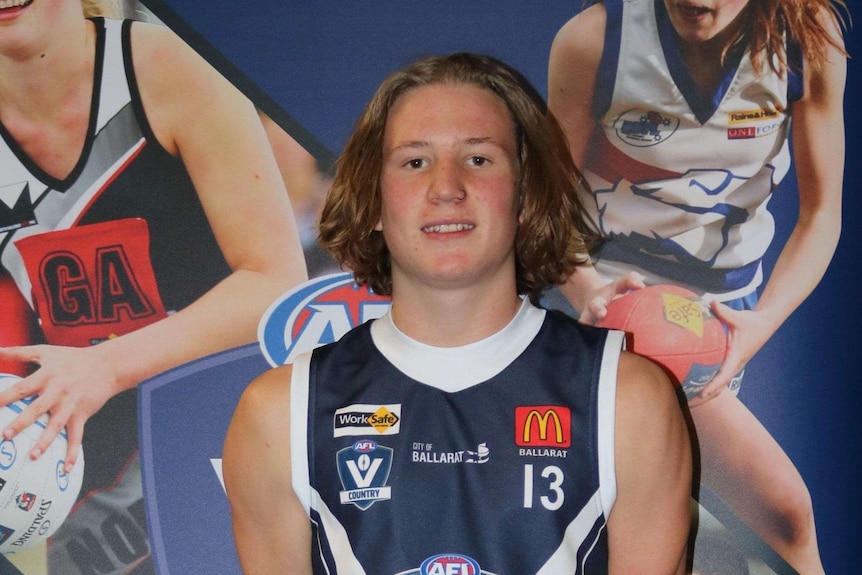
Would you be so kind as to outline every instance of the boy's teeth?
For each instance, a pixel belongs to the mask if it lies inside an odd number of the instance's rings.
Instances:
[[[462,224],[445,224],[430,226],[423,229],[427,232],[440,233],[445,233],[461,231],[471,229],[475,226],[468,224]]]

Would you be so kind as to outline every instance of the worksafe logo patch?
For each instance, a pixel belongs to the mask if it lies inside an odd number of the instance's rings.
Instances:
[[[386,405],[374,404],[354,404],[336,410],[334,417],[334,437],[370,435],[395,435],[400,432],[401,414],[401,404],[390,404]]]

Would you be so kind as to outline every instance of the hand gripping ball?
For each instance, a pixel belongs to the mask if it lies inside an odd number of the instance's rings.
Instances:
[[[0,439],[0,554],[9,555],[37,545],[53,534],[66,518],[77,499],[83,481],[84,459],[82,452],[71,473],[65,473],[63,467],[67,446],[65,431],[58,436],[40,458],[34,461],[30,459],[29,452],[43,431],[48,415],[43,416],[10,440]],[[34,398],[27,398],[0,408],[0,430],[4,429]],[[0,390],[5,390],[21,378],[7,374],[0,374]]]
[[[596,325],[626,331],[626,349],[648,358],[662,367],[672,380],[682,387],[690,400],[712,379],[724,360],[727,342],[727,334],[724,326],[694,292],[677,286],[669,285],[654,285],[628,293],[614,301],[607,308],[607,316]]]

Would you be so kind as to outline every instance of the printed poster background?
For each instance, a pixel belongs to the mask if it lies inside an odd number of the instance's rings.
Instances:
[[[363,106],[385,74],[426,53],[460,50],[483,51],[502,58],[525,72],[542,92],[546,92],[547,53],[556,30],[577,11],[580,2],[441,2],[424,4],[395,2],[331,2],[320,4],[259,1],[239,19],[235,3],[171,0],[148,4],[200,51],[206,52],[202,40],[226,58],[224,73],[239,83],[249,81],[245,90],[326,165],[330,154],[338,153]],[[812,492],[826,571],[838,573],[854,571],[854,524],[860,508],[855,457],[860,448],[856,411],[858,392],[849,360],[855,336],[852,290],[856,260],[860,254],[858,234],[846,228],[836,257],[821,285],[752,363],[741,396],[794,460]],[[853,161],[859,124],[852,105],[858,98],[859,75],[851,59],[847,95],[848,164],[845,190],[846,214],[860,213],[854,191],[859,181],[858,164]],[[775,244],[780,246],[792,226],[795,213],[795,183],[786,182],[772,200],[780,228]],[[245,78],[235,78],[228,67],[235,66]],[[853,54],[855,36],[851,33],[848,43]]]
[[[424,3],[383,1],[303,3],[271,0],[254,2],[240,17],[234,3],[209,0],[153,0],[147,4],[186,37],[198,50],[205,50],[204,42],[226,59],[224,71],[231,78],[230,66],[239,69],[248,94],[321,160],[322,166],[341,148],[365,102],[387,73],[426,53],[468,50],[487,52],[509,62],[526,73],[541,92],[546,95],[547,55],[555,32],[581,7],[578,1],[546,0],[542,2],[493,1]],[[862,73],[856,60],[851,60],[846,98],[848,143],[845,194],[847,222],[835,259],[817,290],[789,320],[752,363],[740,396],[790,455],[805,479],[813,497],[821,550],[827,573],[849,573],[859,567],[855,530],[860,510],[857,456],[860,452],[859,396],[857,378],[851,362],[859,313],[854,299],[861,237],[852,227],[853,215],[861,213],[857,193],[861,175],[855,157],[862,144],[859,118],[854,106],[862,90]],[[774,247],[782,245],[794,222],[796,206],[795,181],[784,182],[772,201],[779,228]],[[858,59],[858,33],[850,32],[847,44]],[[773,248],[767,270],[778,252]]]
[[[581,1],[546,0],[535,3],[510,0],[424,3],[374,0],[309,3],[261,0],[241,6],[224,0],[147,0],[143,3],[216,66],[309,151],[325,171],[342,146],[365,102],[386,74],[425,54],[464,50],[487,52],[517,66],[546,95],[547,55],[555,32],[580,9]],[[856,295],[862,246],[854,216],[862,212],[858,190],[862,176],[856,156],[862,149],[858,103],[862,93],[859,32],[850,31],[846,40],[851,54],[846,95],[847,166],[845,172],[845,226],[835,258],[818,288],[750,364],[740,396],[784,448],[805,479],[813,500],[821,552],[827,573],[852,573],[860,566],[857,527],[862,507],[858,458],[862,441],[858,377],[853,360],[860,316]],[[142,448],[151,451],[144,460],[148,512],[160,518],[152,528],[159,574],[237,573],[224,498],[212,460],[218,460],[226,420],[244,382],[267,367],[253,345],[202,360],[156,378],[142,387]],[[770,202],[779,228],[765,267],[769,270],[797,215],[795,181],[789,176]],[[770,566],[757,573],[792,573],[753,542],[747,550]],[[312,276],[332,271],[308,244]],[[198,556],[212,560],[216,570],[202,564]],[[732,527],[733,517],[720,519]]]

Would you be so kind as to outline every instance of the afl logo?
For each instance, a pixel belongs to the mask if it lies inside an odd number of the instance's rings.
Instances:
[[[430,557],[421,564],[419,572],[420,575],[478,575],[482,573],[478,564],[475,560],[467,556],[458,554],[441,554]]]
[[[359,440],[354,443],[353,448],[356,452],[363,453],[367,453],[372,451],[376,449],[377,445],[376,441],[370,440]]]
[[[383,316],[389,308],[390,298],[374,294],[369,288],[355,284],[352,273],[339,273],[319,277],[299,285],[284,294],[272,304],[261,319],[258,329],[258,340],[264,356],[273,367],[293,362],[298,355],[325,344],[334,342],[351,329],[367,321]]]
[[[614,123],[614,128],[618,137],[625,143],[639,147],[646,147],[658,144],[670,137],[677,129],[679,125],[679,119],[671,116],[664,116],[660,112],[632,109],[620,115]]]

